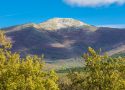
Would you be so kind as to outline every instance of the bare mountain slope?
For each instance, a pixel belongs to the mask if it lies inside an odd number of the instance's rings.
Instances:
[[[32,24],[34,23],[21,25],[6,28],[2,28],[7,31],[6,32],[7,36],[11,37],[13,41],[13,47],[12,51],[17,51],[21,52],[21,56],[25,56],[25,54],[29,54],[31,55],[35,54],[39,55],[44,54],[46,59],[65,59],[77,57],[81,56],[87,49],[89,45],[90,46],[96,49],[102,48],[102,52],[107,52],[111,50],[115,50],[116,47],[116,49],[122,45],[125,45],[125,31],[124,29],[108,28],[98,27],[92,26],[77,20],[69,18],[55,18],[39,24]]]

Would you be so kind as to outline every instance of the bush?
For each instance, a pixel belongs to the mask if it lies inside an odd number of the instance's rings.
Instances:
[[[83,55],[85,61],[85,65],[84,69],[86,69],[82,72],[73,72],[68,74],[68,78],[71,80],[71,84],[69,85],[70,89],[71,90],[125,90],[125,58],[113,58],[109,57],[106,55],[103,56],[98,53],[97,53],[91,48],[89,48],[87,53]]]
[[[42,58],[40,58],[37,56],[29,56],[25,57],[27,58],[21,59],[19,54],[17,53],[11,53],[11,51],[7,49],[11,48],[6,46],[10,46],[10,43],[8,44],[3,32],[0,32],[0,42],[1,46],[0,51],[0,90],[59,90],[57,82],[58,78],[55,72],[53,71],[47,72],[43,70],[43,66],[44,64],[42,60]]]

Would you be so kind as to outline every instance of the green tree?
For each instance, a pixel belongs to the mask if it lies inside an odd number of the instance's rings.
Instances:
[[[68,74],[68,78],[70,79],[72,83],[70,84],[71,90],[125,90],[125,58],[113,58],[109,57],[106,55],[101,55],[98,53],[96,53],[94,49],[90,48],[89,48],[87,53],[83,55],[85,61],[85,65],[84,69],[85,69],[84,71],[79,73],[77,72],[75,72]]]
[[[43,58],[41,58],[37,56],[27,56],[27,57],[22,59],[18,53],[13,53],[9,50],[8,49],[11,45],[10,41],[7,40],[5,34],[2,32],[0,32],[0,42],[1,46],[0,51],[0,90],[59,90],[57,82],[58,78],[56,74],[53,70],[51,71],[44,71],[43,68],[44,63],[42,59]]]

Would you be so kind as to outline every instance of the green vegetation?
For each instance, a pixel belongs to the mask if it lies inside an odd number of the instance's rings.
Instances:
[[[125,53],[119,53],[112,55],[112,58],[124,57],[125,57]]]
[[[78,59],[73,59],[59,60],[52,60],[54,61],[50,60],[52,61],[47,61],[47,62],[44,69],[47,70],[53,69],[57,71],[61,71],[59,70],[63,71],[71,69],[79,68],[83,67],[84,60],[81,58],[76,58]]]
[[[123,57],[113,58],[106,55],[101,55],[91,48],[88,48],[88,53],[83,54],[83,60],[84,60],[83,64],[79,67],[71,68],[64,67],[64,68],[57,69],[55,74],[55,71],[49,69],[47,70],[44,65],[43,58],[41,58],[37,56],[26,56],[26,58],[20,58],[20,56],[17,52],[13,53],[10,51],[11,47],[11,43],[9,39],[4,35],[4,32],[0,31],[0,90],[125,90],[125,58]],[[64,62],[60,62],[60,63],[56,68],[63,63]]]
[[[6,48],[11,48],[11,40],[10,42],[9,38],[6,37],[4,31],[0,31],[0,44],[1,48],[5,49]]]
[[[77,72],[77,71],[69,73],[67,76],[66,80],[62,80],[65,82],[60,82],[60,88],[62,88],[62,90],[69,90],[70,87],[70,90],[124,90],[125,88],[125,58],[113,58],[109,57],[106,55],[102,56],[94,51],[92,48],[89,48],[88,53],[84,54],[83,56],[85,60],[85,66],[83,71]],[[67,81],[67,82],[64,81],[68,80]],[[66,86],[65,88],[63,87]],[[68,85],[67,83],[68,81]]]
[[[58,78],[55,72],[53,71],[44,71],[43,68],[44,62],[43,64],[42,58],[40,58],[37,56],[28,56],[25,58],[21,59],[19,54],[17,53],[10,53],[12,52],[8,49],[11,47],[7,47],[11,44],[8,42],[7,44],[7,41],[3,32],[0,32],[1,47],[0,50],[0,90],[59,90],[57,82]]]

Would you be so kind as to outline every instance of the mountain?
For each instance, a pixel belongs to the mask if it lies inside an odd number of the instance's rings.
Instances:
[[[22,57],[23,57],[27,54],[33,55],[35,54],[40,55],[44,54],[46,59],[66,59],[79,57],[85,52],[86,52],[88,47],[90,46],[96,49],[97,50],[101,48],[102,49],[102,53],[106,52],[110,55],[121,52],[125,50],[124,46],[125,44],[125,29],[110,28],[102,27],[98,27],[91,25],[85,23],[71,18],[55,18],[51,19],[39,24],[32,23],[20,25],[4,28],[2,29],[6,31],[6,35],[11,38],[11,39],[13,43],[12,51],[15,52],[20,52]]]
[[[83,26],[89,26],[89,25],[80,21],[70,18],[53,18],[55,19],[51,19],[43,23],[39,24],[40,28],[42,28],[46,30],[56,30],[64,28],[67,28],[70,27],[68,28],[72,27],[79,28]]]

